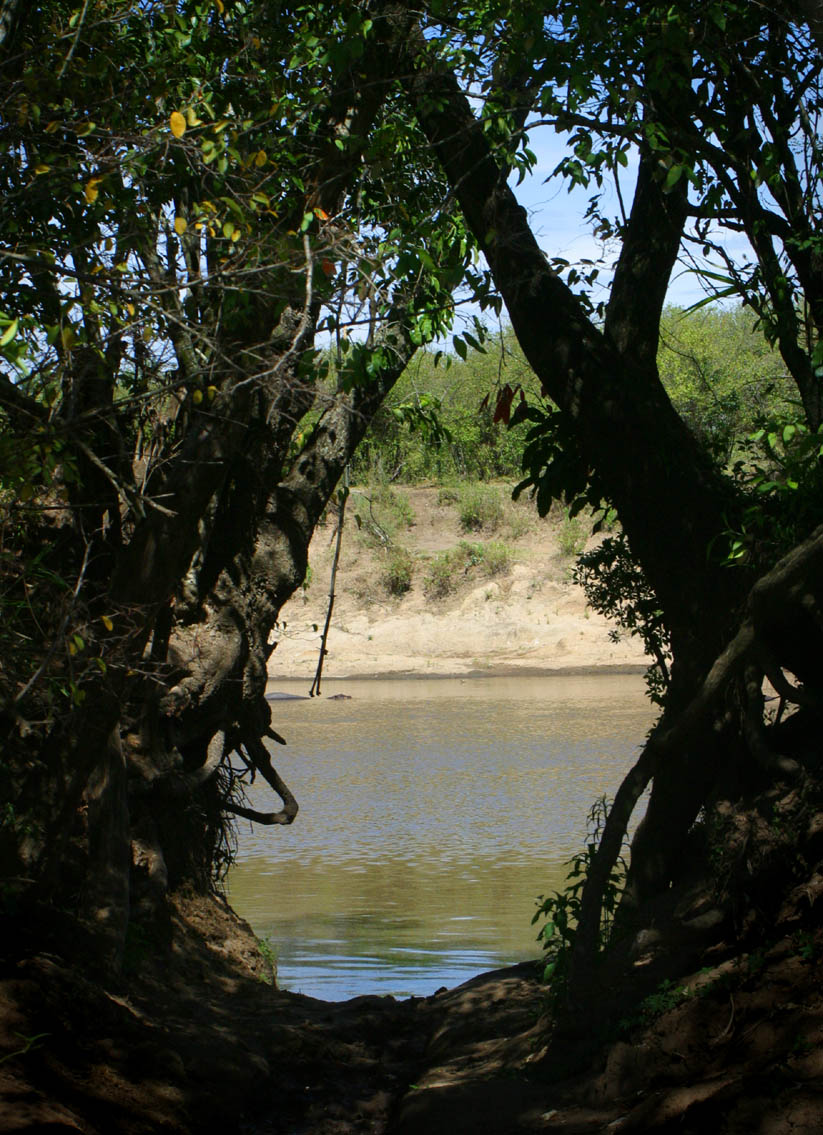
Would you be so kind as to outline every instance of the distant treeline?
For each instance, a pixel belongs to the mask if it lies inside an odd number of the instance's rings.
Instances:
[[[540,389],[509,327],[488,337],[484,353],[470,350],[465,360],[455,357],[436,361],[435,351],[420,351],[377,416],[353,459],[352,476],[356,483],[512,479],[518,478],[527,424],[509,427],[493,420],[499,392],[506,386],[524,389],[529,399],[540,399]],[[708,449],[724,463],[730,463],[740,442],[764,421],[792,422],[791,390],[781,358],[757,328],[755,316],[745,308],[725,309],[710,306],[689,313],[671,306],[664,313],[659,355],[660,373],[674,405]]]

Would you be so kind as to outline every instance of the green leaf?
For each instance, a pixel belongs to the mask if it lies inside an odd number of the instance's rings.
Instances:
[[[684,167],[680,165],[673,165],[669,170],[663,184],[663,188],[664,192],[668,191],[673,188],[680,179],[684,171]]]

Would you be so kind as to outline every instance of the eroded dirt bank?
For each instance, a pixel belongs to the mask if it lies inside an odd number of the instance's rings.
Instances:
[[[174,915],[174,948],[159,962],[135,956],[130,963],[141,969],[118,979],[100,980],[67,963],[59,950],[4,960],[0,987],[0,1132],[267,1132],[294,1135],[509,1135],[514,1132],[678,1131],[768,1135],[817,1132],[823,1128],[823,1001],[820,981],[823,938],[816,924],[823,877],[814,873],[783,905],[767,941],[744,951],[727,942],[704,898],[686,902],[667,939],[635,957],[626,976],[622,1024],[613,1022],[608,1042],[594,1045],[580,1073],[557,1082],[545,1055],[547,1001],[534,964],[482,975],[461,987],[423,999],[359,998],[345,1003],[327,1003],[273,989],[249,929],[219,901],[178,897]]]
[[[583,589],[571,579],[576,553],[599,542],[581,516],[570,522],[559,510],[540,520],[531,501],[511,502],[506,486],[486,487],[501,510],[475,531],[464,528],[465,508],[456,496],[435,487],[401,487],[385,490],[353,490],[347,509],[324,675],[328,678],[407,676],[513,675],[610,669],[640,671],[648,664],[638,638],[613,639],[614,626],[588,606]],[[271,678],[305,678],[308,687],[314,674],[326,612],[337,519],[333,511],[317,530],[311,544],[308,584],[282,609],[277,646],[270,663]]]

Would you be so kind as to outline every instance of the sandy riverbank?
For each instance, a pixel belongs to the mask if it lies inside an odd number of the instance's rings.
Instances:
[[[403,502],[402,514],[412,519],[393,533],[393,542],[406,549],[413,567],[410,589],[401,596],[390,595],[385,579],[390,550],[377,544],[353,518],[366,510],[367,498],[354,494],[348,509],[324,674],[328,678],[411,676],[500,676],[601,671],[638,672],[648,665],[639,640],[625,637],[616,643],[610,636],[613,626],[588,607],[583,590],[571,580],[574,556],[569,550],[568,522],[559,516],[540,521],[530,503],[505,503],[504,517],[493,531],[464,532],[456,503],[441,498],[437,488],[399,488],[393,491]],[[326,612],[335,528],[333,517],[317,531],[310,550],[311,582],[282,609],[277,648],[270,662],[271,678],[313,679]],[[431,567],[446,552],[461,547],[461,542],[481,548],[479,564],[456,562],[446,595],[432,595],[430,583]],[[490,575],[484,567],[482,549],[505,547],[511,558],[506,570]]]

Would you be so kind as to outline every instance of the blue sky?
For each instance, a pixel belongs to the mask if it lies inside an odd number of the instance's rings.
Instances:
[[[567,141],[548,127],[532,131],[529,147],[537,156],[537,163],[531,175],[518,186],[511,183],[519,201],[528,211],[533,231],[543,251],[550,257],[559,256],[573,263],[584,258],[596,260],[605,254],[607,265],[614,261],[619,251],[617,244],[605,249],[592,235],[590,226],[584,219],[590,195],[596,190],[578,188],[569,193],[564,182],[558,178],[546,183],[547,178],[567,151]],[[705,292],[697,277],[678,264],[673,272],[667,302],[686,307],[704,298]],[[621,171],[621,189],[626,210],[630,209],[637,163],[631,160],[627,169]],[[620,212],[616,190],[610,186],[603,189],[603,210],[611,216]],[[740,255],[748,248],[745,238],[729,233],[723,244]],[[605,299],[605,288],[611,278],[605,267],[601,272],[604,289],[596,298]],[[711,265],[715,270],[722,271],[719,265]]]

